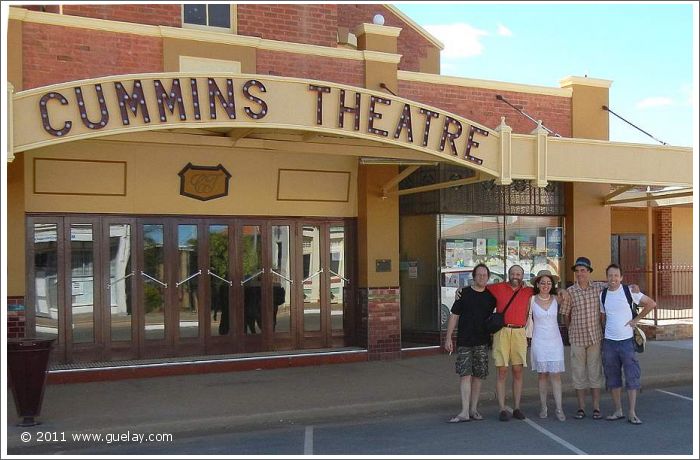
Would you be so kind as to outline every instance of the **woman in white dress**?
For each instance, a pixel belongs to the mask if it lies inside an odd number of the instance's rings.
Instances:
[[[556,406],[556,418],[563,422],[566,418],[562,408],[562,394],[561,375],[565,370],[564,350],[563,343],[558,323],[558,307],[556,285],[559,279],[548,270],[541,270],[533,280],[534,294],[530,300],[530,311],[526,333],[527,337],[532,337],[531,348],[531,357],[532,369],[538,373],[538,383],[541,405],[540,418],[547,418],[547,380],[551,382],[553,394]]]

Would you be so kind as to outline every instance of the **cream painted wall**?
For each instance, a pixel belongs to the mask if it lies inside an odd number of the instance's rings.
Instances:
[[[23,180],[23,174],[24,160],[23,155],[19,154],[12,163],[8,163],[7,170],[7,235],[7,296],[25,296],[25,271],[26,267],[25,254],[25,230]]]
[[[25,192],[27,212],[102,213],[137,214],[212,215],[317,216],[352,217],[357,216],[357,158],[335,155],[331,156],[237,149],[209,146],[189,146],[101,141],[80,141],[67,144],[61,144],[21,154],[25,156]],[[126,161],[126,196],[119,196],[33,194],[34,180],[33,158],[48,158]],[[350,172],[349,192],[341,195],[349,197],[347,201],[277,201],[278,169],[289,169],[344,172]],[[191,161],[194,165],[211,166],[222,164],[231,175],[228,196],[206,201],[202,201],[180,195],[180,178],[178,174]],[[312,188],[315,184],[299,183],[300,188]],[[347,180],[338,184],[338,188],[348,189]],[[43,183],[43,190],[52,185]]]
[[[674,207],[672,210],[672,259],[674,265],[693,265],[693,209],[689,207]]]
[[[358,280],[359,286],[371,288],[378,287],[394,287],[399,286],[399,216],[398,195],[393,195],[383,200],[380,193],[381,187],[398,174],[398,166],[386,166],[372,165],[370,166],[360,166],[358,172]],[[376,272],[376,259],[391,259],[391,272]]]

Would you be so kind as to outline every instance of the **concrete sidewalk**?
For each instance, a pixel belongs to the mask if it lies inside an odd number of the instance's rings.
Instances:
[[[176,439],[195,435],[319,423],[345,418],[364,417],[429,410],[444,410],[446,419],[459,410],[458,379],[454,371],[454,356],[439,355],[390,361],[378,361],[241,372],[191,375],[46,386],[39,426],[27,429],[15,426],[18,421],[11,393],[8,388],[8,453],[20,453],[37,445],[33,442],[23,445],[19,433],[41,431],[73,433],[172,433]],[[643,388],[693,383],[692,340],[668,342],[649,341],[647,351],[640,355]],[[495,370],[490,362],[490,375],[483,384],[480,410],[485,417],[497,417],[498,410],[495,401]],[[523,396],[525,401],[538,397],[536,373],[528,369],[525,373]],[[567,371],[563,379],[566,397],[574,394],[570,384],[569,351],[566,347]],[[604,413],[611,409],[610,395],[604,394],[602,408]],[[511,405],[509,379],[507,404]]]

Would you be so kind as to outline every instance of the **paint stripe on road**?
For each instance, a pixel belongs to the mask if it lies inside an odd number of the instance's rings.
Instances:
[[[527,418],[524,421],[532,427],[539,431],[551,439],[568,449],[579,455],[588,455],[587,453],[547,430],[531,420]]]
[[[304,455],[313,455],[313,426],[307,426],[305,430],[304,447]]]
[[[693,401],[693,398],[682,395],[675,393],[659,389],[656,389],[656,391],[660,392],[677,397],[691,401]]]

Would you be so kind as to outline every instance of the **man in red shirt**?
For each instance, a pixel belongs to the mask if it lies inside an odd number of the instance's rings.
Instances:
[[[505,409],[505,389],[509,363],[512,365],[513,417],[522,420],[526,418],[520,407],[520,403],[522,391],[522,371],[524,366],[526,367],[527,342],[525,331],[530,299],[533,294],[533,289],[523,284],[524,269],[518,265],[512,265],[508,271],[508,281],[490,285],[486,287],[496,298],[496,310],[501,313],[509,306],[504,316],[505,326],[493,336],[493,354],[497,371],[496,393],[500,409],[499,420],[506,421],[510,420],[510,415]]]

